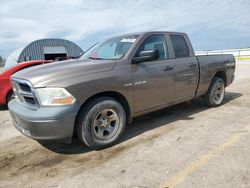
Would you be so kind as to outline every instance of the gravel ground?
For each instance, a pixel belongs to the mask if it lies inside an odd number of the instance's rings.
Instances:
[[[197,100],[191,103],[185,103],[156,112],[147,115],[136,119],[132,124],[127,127],[123,139],[116,146],[100,151],[93,151],[84,146],[76,138],[71,145],[59,144],[52,144],[43,146],[35,141],[25,137],[15,130],[11,124],[9,112],[4,108],[0,108],[0,187],[106,187],[110,188],[115,187],[208,187],[250,187],[250,113],[250,62],[237,62],[236,81],[227,88],[224,104],[217,108],[208,108],[202,105],[201,101]]]

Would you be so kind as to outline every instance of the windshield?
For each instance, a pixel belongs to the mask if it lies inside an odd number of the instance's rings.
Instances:
[[[105,60],[114,60],[122,58],[128,51],[132,45],[136,40],[139,35],[128,35],[126,36],[115,37],[102,42],[101,42],[97,44],[91,48],[85,53],[82,55],[80,59],[86,59]]]

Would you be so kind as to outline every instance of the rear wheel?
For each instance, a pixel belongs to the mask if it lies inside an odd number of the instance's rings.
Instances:
[[[126,116],[125,111],[121,104],[116,100],[112,98],[106,97],[101,97],[95,99],[86,106],[80,113],[77,119],[76,127],[78,136],[81,141],[90,147],[94,149],[100,149],[108,147],[116,143],[123,133],[124,129],[126,125]]]
[[[206,105],[213,107],[220,106],[224,98],[225,94],[225,83],[221,78],[215,77],[212,81],[208,91],[204,97],[204,101]]]

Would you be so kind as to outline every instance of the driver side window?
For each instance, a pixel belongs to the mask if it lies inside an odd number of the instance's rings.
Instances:
[[[135,57],[139,57],[140,52],[146,50],[158,50],[159,54],[159,56],[158,60],[163,60],[168,59],[168,52],[166,44],[165,36],[162,34],[154,34],[156,35],[151,35],[146,38],[138,49],[135,55]]]

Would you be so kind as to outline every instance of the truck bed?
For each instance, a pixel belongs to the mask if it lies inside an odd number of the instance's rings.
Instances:
[[[204,55],[196,56],[197,59],[199,63],[200,69],[200,78],[199,85],[197,91],[197,95],[204,95],[208,89],[209,86],[214,76],[214,74],[219,71],[227,73],[225,75],[226,86],[230,85],[232,82],[234,78],[235,65],[235,61],[234,56],[229,54],[230,55],[226,54],[224,55]],[[215,70],[219,70],[217,71],[215,72]]]

